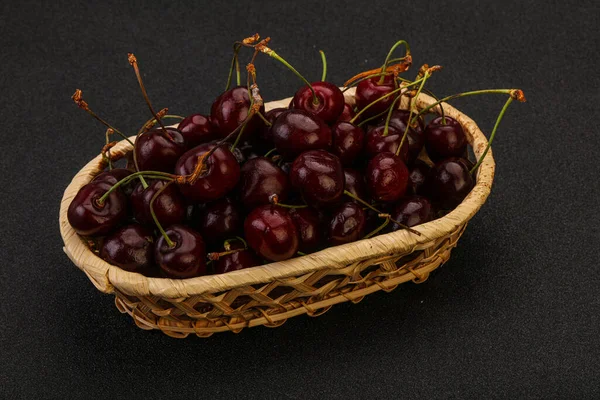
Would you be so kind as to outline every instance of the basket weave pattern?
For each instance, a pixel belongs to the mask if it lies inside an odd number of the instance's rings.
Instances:
[[[95,255],[69,225],[66,215],[69,204],[81,186],[87,183],[106,166],[100,155],[91,161],[76,175],[63,196],[60,213],[60,227],[67,255],[89,278],[100,291],[114,294],[116,306],[122,312],[130,315],[141,329],[158,329],[170,336],[180,338],[193,334],[205,338],[216,332],[228,331],[239,332],[244,328],[260,325],[275,327],[282,325],[288,318],[303,314],[314,316],[322,315],[334,305],[346,301],[359,302],[367,295],[379,290],[390,291],[402,283],[410,281],[420,283],[426,280],[431,272],[446,262],[470,219],[480,208],[489,194],[494,175],[495,164],[490,150],[479,170],[475,187],[463,202],[454,210],[442,218],[415,227],[421,236],[402,230],[369,239],[334,247],[302,257],[229,273],[182,280],[151,278],[124,271],[107,263]],[[477,158],[481,155],[487,144],[485,137],[472,120],[451,106],[444,105],[444,113],[460,121]],[[121,158],[131,151],[131,146],[124,140],[110,151],[114,159]],[[434,102],[431,97],[421,94],[415,103],[416,108],[421,109]],[[267,109],[288,106],[290,98],[266,104]],[[346,92],[347,102],[353,98],[353,89]]]

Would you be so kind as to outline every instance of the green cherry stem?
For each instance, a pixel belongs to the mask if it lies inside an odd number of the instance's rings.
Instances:
[[[382,76],[382,72],[378,72],[366,76],[355,81],[354,81],[347,86],[346,85],[342,91],[342,94],[351,88],[357,85],[361,82],[370,78]],[[392,75],[392,73],[391,72],[387,73],[388,72],[384,73],[383,72],[383,76]]]
[[[170,181],[166,184],[154,194],[150,202],[149,206],[151,215],[158,229],[163,237],[170,248],[174,248],[175,244],[168,236],[164,230],[157,217],[154,210],[154,205],[155,201],[158,197],[167,187],[173,183],[173,181]]]
[[[406,50],[405,53],[407,56],[411,54],[410,49],[410,48],[407,42],[403,40],[401,40],[397,42],[391,47],[381,68],[381,73],[385,73],[387,66],[389,63],[394,51],[395,51],[398,46],[403,45],[404,45]],[[382,75],[380,79],[379,84],[383,84],[384,80],[384,76]]]
[[[322,64],[322,72],[321,81],[325,82],[327,74],[327,62],[325,53],[321,50],[319,50],[320,56],[321,54]]]
[[[389,224],[390,220],[389,218],[385,218],[384,222],[378,227],[372,231],[368,234],[364,236],[364,239],[367,239],[373,236],[374,236],[383,229]]]
[[[264,157],[267,158],[272,154],[278,150],[275,148],[273,148],[270,150],[266,153],[265,153]]]
[[[128,176],[124,178],[116,183],[101,196],[98,200],[98,204],[103,204],[107,197],[115,190],[121,186],[128,183],[132,180],[140,176],[144,176],[150,179],[161,179],[171,181],[176,179],[178,177],[175,175],[158,171],[139,171]]]
[[[266,118],[260,111],[256,113],[268,127],[272,126],[272,123],[266,119]]]
[[[235,43],[233,47],[233,55],[229,72],[227,83],[225,91],[229,90],[231,83],[234,67],[236,71],[237,86],[239,86],[241,81],[240,76],[240,72],[238,54],[242,46],[241,44]]]
[[[396,108],[396,104],[399,102],[402,97],[403,96],[398,96],[392,103],[389,108],[386,119],[384,129],[382,136],[385,137],[389,134],[389,123],[391,119],[391,116],[393,112]]]
[[[243,246],[244,246],[244,250],[248,248],[247,242],[241,237],[240,236],[236,236],[233,238],[225,240],[223,245],[224,249],[228,251],[231,250],[231,242],[238,241],[242,242]],[[241,250],[243,249],[238,249]]]
[[[405,129],[402,138],[398,147],[396,151],[396,155],[399,155],[402,146],[406,139],[410,126],[411,126],[412,116],[414,112],[414,107],[412,106],[413,98],[411,98],[409,102],[409,108],[410,110],[409,115]],[[423,76],[422,81],[419,87],[415,96],[414,95],[414,100],[416,100],[420,94],[423,88],[426,81],[431,75],[431,71],[426,71]]]

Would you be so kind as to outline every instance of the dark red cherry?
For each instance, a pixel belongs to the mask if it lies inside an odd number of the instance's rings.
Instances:
[[[467,141],[462,127],[459,122],[452,118],[447,116],[445,118],[446,123],[444,124],[441,116],[432,120],[427,126],[425,130],[425,146],[428,154],[431,159],[436,162],[449,157],[460,157],[464,156],[467,146]]]
[[[343,165],[346,166],[352,165],[358,156],[362,151],[364,146],[365,136],[364,132],[362,128],[349,122],[337,122],[331,127],[333,142],[331,152],[339,157]]]
[[[321,226],[319,213],[314,208],[293,208],[289,212],[296,226],[299,237],[299,250],[304,253],[310,253],[318,249],[322,244],[323,234],[321,230]]]
[[[271,127],[265,124],[260,127],[258,138],[259,138],[257,145],[259,145],[261,149],[267,150],[274,147],[274,145]],[[289,109],[281,107],[270,110],[265,114],[265,118],[272,124],[274,124],[275,120],[284,112]]]
[[[260,205],[269,204],[271,196],[276,195],[283,204],[286,201],[289,189],[289,183],[288,176],[276,165],[270,159],[263,157],[259,157],[248,161],[242,166],[240,179],[239,192],[239,197],[243,205],[250,210]]]
[[[148,272],[154,265],[154,247],[152,230],[137,224],[132,224],[123,227],[106,237],[100,251],[100,257],[109,263],[117,266],[124,270],[132,272],[144,273]]]
[[[170,247],[163,236],[160,236],[155,247],[155,260],[163,273],[168,277],[182,279],[189,278],[202,275],[206,273],[206,256],[205,245],[202,236],[197,232],[189,228],[182,225],[173,225],[165,230],[165,231],[171,241],[174,242],[174,246]]]
[[[193,201],[200,202],[206,202],[215,200],[222,197],[234,188],[239,180],[240,172],[240,167],[234,156],[226,146],[219,146],[208,159],[204,159],[205,169],[194,184],[184,183],[179,185],[181,191],[185,197]],[[198,157],[206,153],[214,147],[214,144],[202,144],[186,152],[177,162],[175,168],[175,173],[179,175],[188,175],[194,172],[198,161]]]
[[[351,105],[347,103],[344,103],[344,107],[342,112],[340,116],[338,118],[337,122],[348,122],[356,116],[356,112],[354,110],[354,106]],[[360,121],[356,121],[354,122],[358,122]]]
[[[224,138],[236,129],[241,124],[246,120],[250,107],[251,102],[248,94],[248,90],[246,86],[238,86],[226,91],[219,96],[211,106],[211,120],[221,138]],[[260,117],[254,116],[248,123],[245,128],[242,137],[244,139],[253,138],[262,124]],[[264,106],[259,111],[264,114]]]
[[[216,130],[208,117],[201,114],[193,114],[188,116],[179,123],[178,129],[183,136],[188,148],[191,148],[201,144],[209,142],[217,138]]]
[[[342,113],[344,106],[344,95],[338,87],[329,82],[319,81],[311,84],[318,101],[316,104],[313,100],[313,94],[308,85],[301,87],[296,93],[292,100],[292,108],[299,109],[309,112],[319,117],[327,123],[332,123],[336,121]]]
[[[377,154],[387,152],[393,153],[395,154],[401,142],[404,133],[391,126],[388,127],[388,132],[387,136],[383,136],[385,130],[385,126],[377,126],[369,129],[367,133],[365,146],[367,157],[372,158]],[[408,137],[404,142],[399,155],[402,160],[406,163],[408,159],[409,148]]]
[[[261,156],[261,152],[257,150],[257,149],[254,145],[249,142],[243,142],[236,147],[236,149],[239,149],[242,154],[244,158],[244,160],[248,160],[259,157]],[[234,154],[235,156],[235,152],[234,150]]]
[[[421,117],[416,125],[410,127],[407,133],[409,160],[410,163],[414,162],[418,156],[425,143],[424,128],[424,123]],[[397,129],[403,135],[406,128],[406,125],[410,115],[410,111],[398,109],[393,111],[390,120],[389,125]],[[381,124],[382,125],[386,124],[384,120]]]
[[[355,241],[361,239],[364,235],[364,230],[366,222],[366,215],[362,208],[358,204],[351,202],[346,202],[333,212],[329,227],[329,240],[332,245],[339,245]]]
[[[279,153],[285,157],[293,158],[305,151],[323,149],[330,149],[332,142],[332,135],[331,130],[327,124],[320,118],[304,110],[289,110],[282,113],[275,121],[271,129],[274,143]]]
[[[171,225],[182,223],[186,215],[186,204],[177,186],[171,183],[155,200],[153,208],[157,218],[161,225],[165,228]],[[140,224],[151,227],[156,226],[150,211],[150,203],[155,194],[165,186],[168,182],[160,180],[154,180],[147,182],[148,186],[145,190],[140,182],[137,184],[130,197],[134,217]]]
[[[364,201],[368,201],[366,186],[364,177],[359,171],[351,169],[344,169],[345,183],[345,190],[351,193]],[[356,201],[350,199],[347,201]]]
[[[411,169],[409,175],[409,181],[407,189],[407,194],[412,195],[422,195],[426,194],[425,186],[427,177],[431,169],[431,168],[428,164],[421,160],[416,160]]]
[[[215,273],[218,274],[249,268],[262,264],[261,260],[249,249],[240,249],[242,247],[238,243],[237,245],[231,244],[231,250],[239,249],[240,250],[233,253],[221,256],[216,263],[215,268]]]
[[[218,243],[228,238],[234,237],[241,231],[242,227],[243,217],[239,210],[239,206],[229,198],[222,198],[206,205],[199,213],[197,224],[198,229],[205,240],[211,243]]]
[[[71,202],[68,209],[67,215],[69,223],[78,234],[85,236],[101,236],[109,233],[123,221],[127,213],[127,197],[121,190],[113,190],[101,205],[98,200],[110,189],[112,185],[106,182],[93,182],[85,185],[80,189]]]
[[[402,199],[396,204],[394,212],[392,215],[393,219],[406,226],[411,227],[431,221],[433,214],[433,209],[431,203],[426,197],[420,196],[409,196]],[[403,229],[398,225],[393,223],[393,230]]]
[[[344,172],[340,161],[338,157],[323,150],[308,151],[303,153],[294,160],[290,174],[291,183],[293,188],[300,192],[308,204],[316,207],[335,203],[342,197],[345,183]]]
[[[408,169],[404,163],[399,157],[392,153],[379,153],[369,161],[366,172],[367,185],[374,201],[389,202],[395,202],[405,194],[408,183]]]
[[[164,132],[162,128],[158,128],[149,131],[143,134],[138,138],[134,149],[140,170],[144,170],[159,171],[171,173],[177,161],[187,149],[187,145],[181,133],[176,128],[166,128],[168,135]]]
[[[385,76],[383,81],[380,85],[380,77],[375,77],[363,80],[357,86],[355,94],[355,99],[358,110],[361,110],[371,103],[395,90],[394,77],[390,75],[391,76]],[[374,116],[383,112],[390,107],[396,96],[392,95],[374,104],[365,111],[362,116],[367,117]]]
[[[130,175],[131,175],[132,171],[128,169],[124,168],[113,168],[115,169],[105,171],[96,176],[91,182],[105,182],[113,185]],[[133,190],[133,186],[130,182],[129,184],[119,186],[128,197]]]
[[[253,210],[247,217],[244,224],[244,233],[249,246],[258,254],[262,257],[272,261],[279,261],[288,259],[294,256],[298,250],[299,240],[297,229],[288,211],[284,208],[273,205],[264,205]]]
[[[427,179],[426,185],[427,191],[434,204],[439,208],[445,210],[449,210],[455,208],[467,196],[474,186],[474,182],[466,163],[462,158],[449,158],[436,163],[430,172]]]

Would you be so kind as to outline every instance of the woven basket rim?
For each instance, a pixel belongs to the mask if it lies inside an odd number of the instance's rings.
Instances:
[[[490,193],[495,171],[495,164],[491,148],[479,169],[475,186],[468,196],[451,212],[443,217],[414,228],[422,234],[419,236],[402,230],[339,246],[332,247],[301,257],[223,274],[204,276],[182,280],[162,278],[150,278],[137,273],[128,272],[106,262],[92,252],[79,236],[74,232],[67,219],[68,206],[79,189],[93,178],[105,166],[101,154],[91,160],[78,172],[65,190],[61,203],[59,218],[60,230],[64,243],[64,251],[75,265],[82,270],[99,290],[106,293],[113,293],[115,288],[124,293],[136,296],[156,296],[173,299],[182,298],[209,293],[217,293],[237,287],[271,282],[277,280],[298,276],[325,268],[341,268],[358,261],[410,252],[426,248],[427,244],[454,231],[461,225],[466,223],[482,206]],[[487,140],[474,121],[450,105],[444,102],[444,112],[460,122],[476,156],[480,156],[487,145]],[[133,148],[123,140],[110,151],[117,156],[123,156]],[[415,103],[419,110],[436,101],[431,97],[422,93]],[[264,104],[267,110],[279,107],[287,107],[292,97]],[[353,102],[354,89],[349,89],[345,94],[347,102]]]

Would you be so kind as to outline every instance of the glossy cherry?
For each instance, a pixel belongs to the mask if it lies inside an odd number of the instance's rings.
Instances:
[[[366,136],[365,151],[369,159],[380,153],[389,152],[395,154],[401,142],[404,133],[391,126],[388,127],[388,133],[385,137],[383,135],[385,131],[385,126],[381,125],[369,129]],[[406,163],[408,160],[409,148],[409,144],[406,138],[399,153],[400,158]]]
[[[383,202],[395,202],[405,194],[408,183],[408,177],[409,173],[408,169],[401,158],[392,153],[379,153],[369,161],[366,171],[367,186],[374,201]]]
[[[215,200],[222,197],[234,188],[239,180],[240,172],[240,168],[236,159],[227,146],[222,145],[213,152],[211,156],[204,160],[205,168],[195,183],[191,184],[187,183],[183,183],[179,185],[181,191],[185,197],[193,201],[200,202],[206,202]],[[175,173],[179,175],[188,175],[194,172],[198,162],[198,158],[212,149],[216,145],[212,144],[203,144],[194,148],[183,154],[176,164],[175,169]]]
[[[272,135],[274,144],[280,154],[289,158],[293,158],[305,151],[311,150],[330,149],[332,142],[332,135],[331,130],[327,124],[320,118],[304,110],[289,110],[280,114],[271,128]]]
[[[356,196],[364,201],[368,201],[368,199],[365,180],[363,175],[359,171],[351,169],[344,169],[345,183],[345,190]],[[357,201],[353,199],[348,200],[355,202]]]
[[[340,161],[338,157],[323,150],[308,151],[303,153],[294,160],[290,173],[290,179],[293,188],[300,192],[308,204],[316,207],[335,203],[340,199],[343,194],[345,182],[344,172]]]
[[[78,234],[85,236],[101,236],[109,233],[119,224],[125,219],[127,212],[127,197],[122,191],[116,190],[111,192],[101,205],[98,200],[110,189],[112,185],[106,182],[92,182],[85,185],[80,189],[71,202],[68,209],[67,215],[69,223]]]
[[[226,197],[207,204],[200,212],[195,224],[205,240],[211,243],[219,243],[226,239],[234,236],[241,232],[242,229],[243,217],[239,209],[239,205],[229,198]]]
[[[433,208],[430,202],[426,197],[420,196],[408,196],[401,199],[396,205],[392,216],[395,221],[397,221],[406,226],[411,227],[431,221],[433,214]],[[398,225],[393,223],[393,230],[403,229]]]
[[[132,171],[128,169],[124,168],[113,168],[115,169],[105,171],[96,176],[91,182],[105,182],[113,185],[130,175],[131,175]],[[135,185],[129,184],[119,186],[121,189],[128,197],[130,195]]]
[[[142,273],[147,273],[154,265],[154,243],[152,230],[137,224],[133,224],[122,227],[105,238],[100,251],[100,257],[109,263],[117,266],[126,271]]]
[[[454,157],[460,157],[464,156],[468,144],[462,127],[458,121],[446,115],[444,124],[443,118],[440,116],[433,119],[425,128],[425,147],[430,158],[435,162],[439,161],[445,158]]]
[[[319,81],[311,84],[315,94],[317,101],[314,101],[313,93],[310,89],[308,85],[305,85],[298,90],[292,99],[291,108],[304,110],[313,114],[319,117],[327,123],[333,123],[339,118],[344,108],[344,96],[340,89],[335,85],[329,82]]]
[[[155,260],[164,275],[171,278],[184,279],[202,275],[206,273],[206,257],[205,244],[201,235],[192,229],[182,225],[173,225],[165,230],[169,238],[175,244],[171,248],[164,237],[160,236],[155,247]]]
[[[283,112],[288,111],[288,108],[281,107],[279,108],[272,109],[265,113],[265,119],[271,123],[271,127],[264,123],[260,128],[258,136],[259,140],[256,144],[263,149],[269,149],[274,147],[272,132],[272,125],[275,121]]]
[[[258,254],[262,257],[272,261],[279,261],[288,259],[294,256],[298,250],[299,240],[297,229],[288,211],[281,207],[274,205],[264,205],[253,210],[247,217],[244,224],[244,234],[249,246]]]
[[[333,143],[331,150],[333,154],[337,155],[344,166],[349,166],[353,164],[364,148],[365,134],[362,128],[349,122],[337,122],[331,127]]]
[[[140,170],[144,170],[159,171],[171,173],[177,161],[187,149],[187,145],[182,134],[177,129],[171,128],[166,128],[168,135],[164,132],[162,128],[156,128],[145,133],[139,136],[134,149]]]
[[[250,210],[260,205],[269,204],[271,196],[276,195],[283,204],[286,201],[289,189],[289,180],[287,174],[276,165],[269,159],[264,157],[259,157],[248,161],[242,166],[241,171],[239,190],[239,197],[243,205]]]
[[[348,122],[356,116],[356,112],[354,110],[354,106],[351,105],[347,103],[344,103],[344,107],[342,112],[338,118],[337,122]],[[358,122],[360,121],[356,121],[354,122]]]
[[[299,250],[304,253],[310,253],[318,249],[322,244],[324,234],[321,230],[321,219],[317,210],[310,208],[292,208],[289,212],[296,226],[299,237]]]
[[[364,235],[364,231],[366,223],[366,215],[361,206],[353,202],[345,202],[333,212],[329,227],[329,240],[332,245],[338,245],[355,241],[361,239]]]
[[[177,127],[183,136],[188,148],[191,148],[201,144],[209,142],[217,138],[217,133],[215,128],[210,120],[210,118],[201,114],[191,114],[181,121]]]
[[[406,193],[410,195],[426,195],[426,180],[431,168],[428,164],[421,160],[416,160],[411,168],[410,168],[408,185]]]
[[[261,260],[249,249],[245,249],[239,244],[231,244],[231,250],[239,249],[240,250],[229,254],[223,255],[219,257],[215,264],[215,273],[218,274],[244,269],[256,266],[262,264]]]
[[[407,133],[407,137],[409,149],[409,154],[408,161],[411,163],[416,160],[425,142],[424,129],[424,123],[422,118],[418,118],[418,121],[416,125],[410,127]],[[389,121],[389,125],[395,128],[401,133],[401,138],[404,133],[410,114],[409,110],[398,109],[393,111]],[[386,120],[384,120],[380,125],[384,125]]]
[[[357,85],[355,95],[355,100],[358,110],[362,110],[368,105],[395,90],[394,77],[390,75],[384,77],[383,82],[380,84],[380,77],[375,77],[363,80]],[[369,107],[362,115],[366,117],[374,116],[383,112],[390,107],[396,96],[391,95]]]
[[[426,184],[428,193],[433,202],[441,209],[446,210],[450,210],[456,207],[467,196],[474,186],[474,182],[466,163],[462,158],[449,158],[436,163],[430,172],[428,176]]]
[[[153,209],[159,222],[164,228],[174,224],[182,223],[186,215],[186,204],[177,186],[173,184],[169,184],[155,200],[153,204]],[[160,180],[153,180],[148,182],[148,186],[145,190],[141,182],[136,185],[130,197],[134,217],[140,224],[151,227],[156,226],[150,211],[150,203],[155,194],[165,186],[168,182]]]
[[[251,103],[247,86],[237,86],[222,93],[211,106],[211,120],[221,138],[225,137],[235,130],[238,126],[244,122],[247,118]],[[246,139],[253,138],[263,123],[260,117],[254,116],[247,124],[241,137]],[[264,114],[264,106],[259,111]]]

